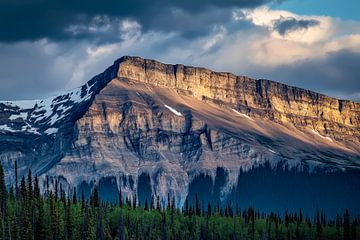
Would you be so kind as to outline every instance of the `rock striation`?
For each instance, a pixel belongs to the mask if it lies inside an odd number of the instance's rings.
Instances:
[[[178,64],[174,65],[164,64],[156,61],[133,57],[124,57],[118,72],[118,77],[151,84],[157,86],[175,89],[180,93],[192,96],[200,100],[210,101],[217,104],[229,106],[247,114],[251,116],[256,116],[269,119],[282,124],[290,123],[300,129],[309,127],[324,135],[340,140],[347,140],[359,143],[360,139],[360,104],[349,100],[340,100],[323,95],[318,93],[268,80],[256,80],[243,76],[236,76],[230,73],[216,72],[203,68],[190,67]]]

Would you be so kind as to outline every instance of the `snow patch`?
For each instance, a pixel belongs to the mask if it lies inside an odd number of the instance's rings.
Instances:
[[[16,132],[17,131],[11,128],[6,125],[0,125],[0,130],[12,132]]]
[[[60,95],[44,99],[32,100],[10,101],[0,101],[0,104],[5,104],[4,109],[7,109],[11,111],[12,115],[10,115],[9,120],[21,119],[27,124],[19,130],[13,129],[6,125],[2,125],[0,130],[12,132],[21,132],[21,131],[39,134],[36,127],[42,126],[44,125],[48,127],[55,125],[59,121],[66,117],[74,107],[83,102],[89,100],[92,96],[90,89],[95,83],[90,86],[87,83],[85,86],[79,87],[68,92],[65,92]],[[53,134],[53,130],[46,134]]]
[[[164,106],[167,108],[176,115],[178,116],[182,116],[181,112],[180,112],[169,106],[165,104]]]
[[[45,131],[43,132],[46,133],[48,135],[54,134],[58,132],[58,129],[56,128],[49,128]]]
[[[274,150],[270,149],[268,149],[270,152],[276,154],[276,152]]]
[[[8,118],[11,120],[19,119],[20,118],[24,120],[26,120],[26,119],[28,115],[28,113],[26,112],[22,112],[19,114],[13,114]]]
[[[26,132],[40,135],[40,133],[39,133],[37,128],[35,128],[31,127],[27,122],[27,125],[26,126],[22,126],[22,128],[20,130],[14,129],[6,125],[0,125],[0,130],[14,133],[21,132]]]
[[[39,133],[37,128],[35,128],[31,127],[27,122],[27,126],[23,126],[21,130],[22,131],[17,131],[20,132],[21,132],[25,131],[31,133],[37,134],[40,135],[40,133]]]
[[[232,111],[236,113],[240,116],[244,117],[252,121],[254,121],[251,117],[245,114],[241,113],[234,109],[231,109]]]
[[[324,136],[323,136],[319,133],[316,131],[312,129],[312,132],[316,135],[320,137],[329,141],[333,142],[333,141],[330,137]]]

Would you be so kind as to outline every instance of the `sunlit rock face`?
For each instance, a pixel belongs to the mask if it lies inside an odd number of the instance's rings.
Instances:
[[[105,199],[116,200],[118,188],[126,195],[131,196],[137,193],[141,201],[157,193],[165,204],[169,195],[174,196],[179,207],[183,204],[188,194],[193,194],[200,185],[212,191],[204,195],[224,201],[238,198],[241,175],[265,165],[272,169],[313,174],[337,174],[357,171],[360,166],[360,103],[335,99],[309,91],[266,80],[255,80],[226,73],[218,73],[207,69],[166,64],[134,57],[122,57],[112,66],[80,88],[51,99],[22,102],[0,102],[0,158],[6,170],[7,177],[13,179],[12,169],[14,161],[18,161],[22,175],[29,167],[44,179],[48,175],[53,183],[57,178],[64,188],[76,186],[88,195],[94,185],[100,185]],[[357,190],[360,184],[352,182]],[[242,189],[252,188],[250,183]]]
[[[252,116],[259,116],[282,124],[289,123],[295,125],[298,129],[308,127],[318,132],[319,134],[329,136],[336,139],[354,141],[359,144],[360,138],[360,104],[351,101],[334,99],[321,94],[271,81],[267,80],[256,80],[241,76],[236,76],[230,73],[220,73],[202,68],[189,67],[181,65],[166,65],[153,60],[147,60],[139,58],[125,58],[125,60],[121,65],[118,75],[121,78],[125,78],[162,87],[171,88],[200,100],[210,101],[220,105],[231,107]]]

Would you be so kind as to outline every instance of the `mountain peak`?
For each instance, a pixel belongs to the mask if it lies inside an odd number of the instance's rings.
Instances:
[[[242,172],[248,172],[264,166],[273,169],[290,169],[296,172],[311,174],[353,171],[360,168],[359,104],[349,101],[342,101],[309,91],[266,80],[255,80],[247,77],[190,66],[166,64],[137,57],[124,56],[103,72],[90,80],[82,87],[49,99],[21,102],[0,102],[0,161],[3,162],[6,176],[13,180],[13,162],[18,161],[20,176],[29,168],[45,182],[48,175],[52,185],[56,178],[66,190],[75,186],[84,191],[90,191],[95,184],[111,186],[111,192],[116,194],[119,188],[130,197],[141,188],[141,179],[147,178],[150,194],[158,194],[163,200],[170,194],[176,198],[177,205],[181,206],[192,189],[192,183],[201,175],[215,183],[220,173],[223,184],[216,192],[220,200],[225,200],[239,184],[239,178]],[[333,178],[326,174],[326,181]]]

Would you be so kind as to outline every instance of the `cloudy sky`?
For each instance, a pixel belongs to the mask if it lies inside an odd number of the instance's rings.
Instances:
[[[270,79],[320,92],[335,97],[360,101],[360,1],[358,0],[183,0],[110,0],[106,1],[88,0],[0,0],[0,100],[31,99],[49,97],[65,90],[79,86],[96,74],[101,72],[116,59],[124,55],[132,55],[156,59],[163,62],[207,67],[219,71],[227,71],[256,78]]]

